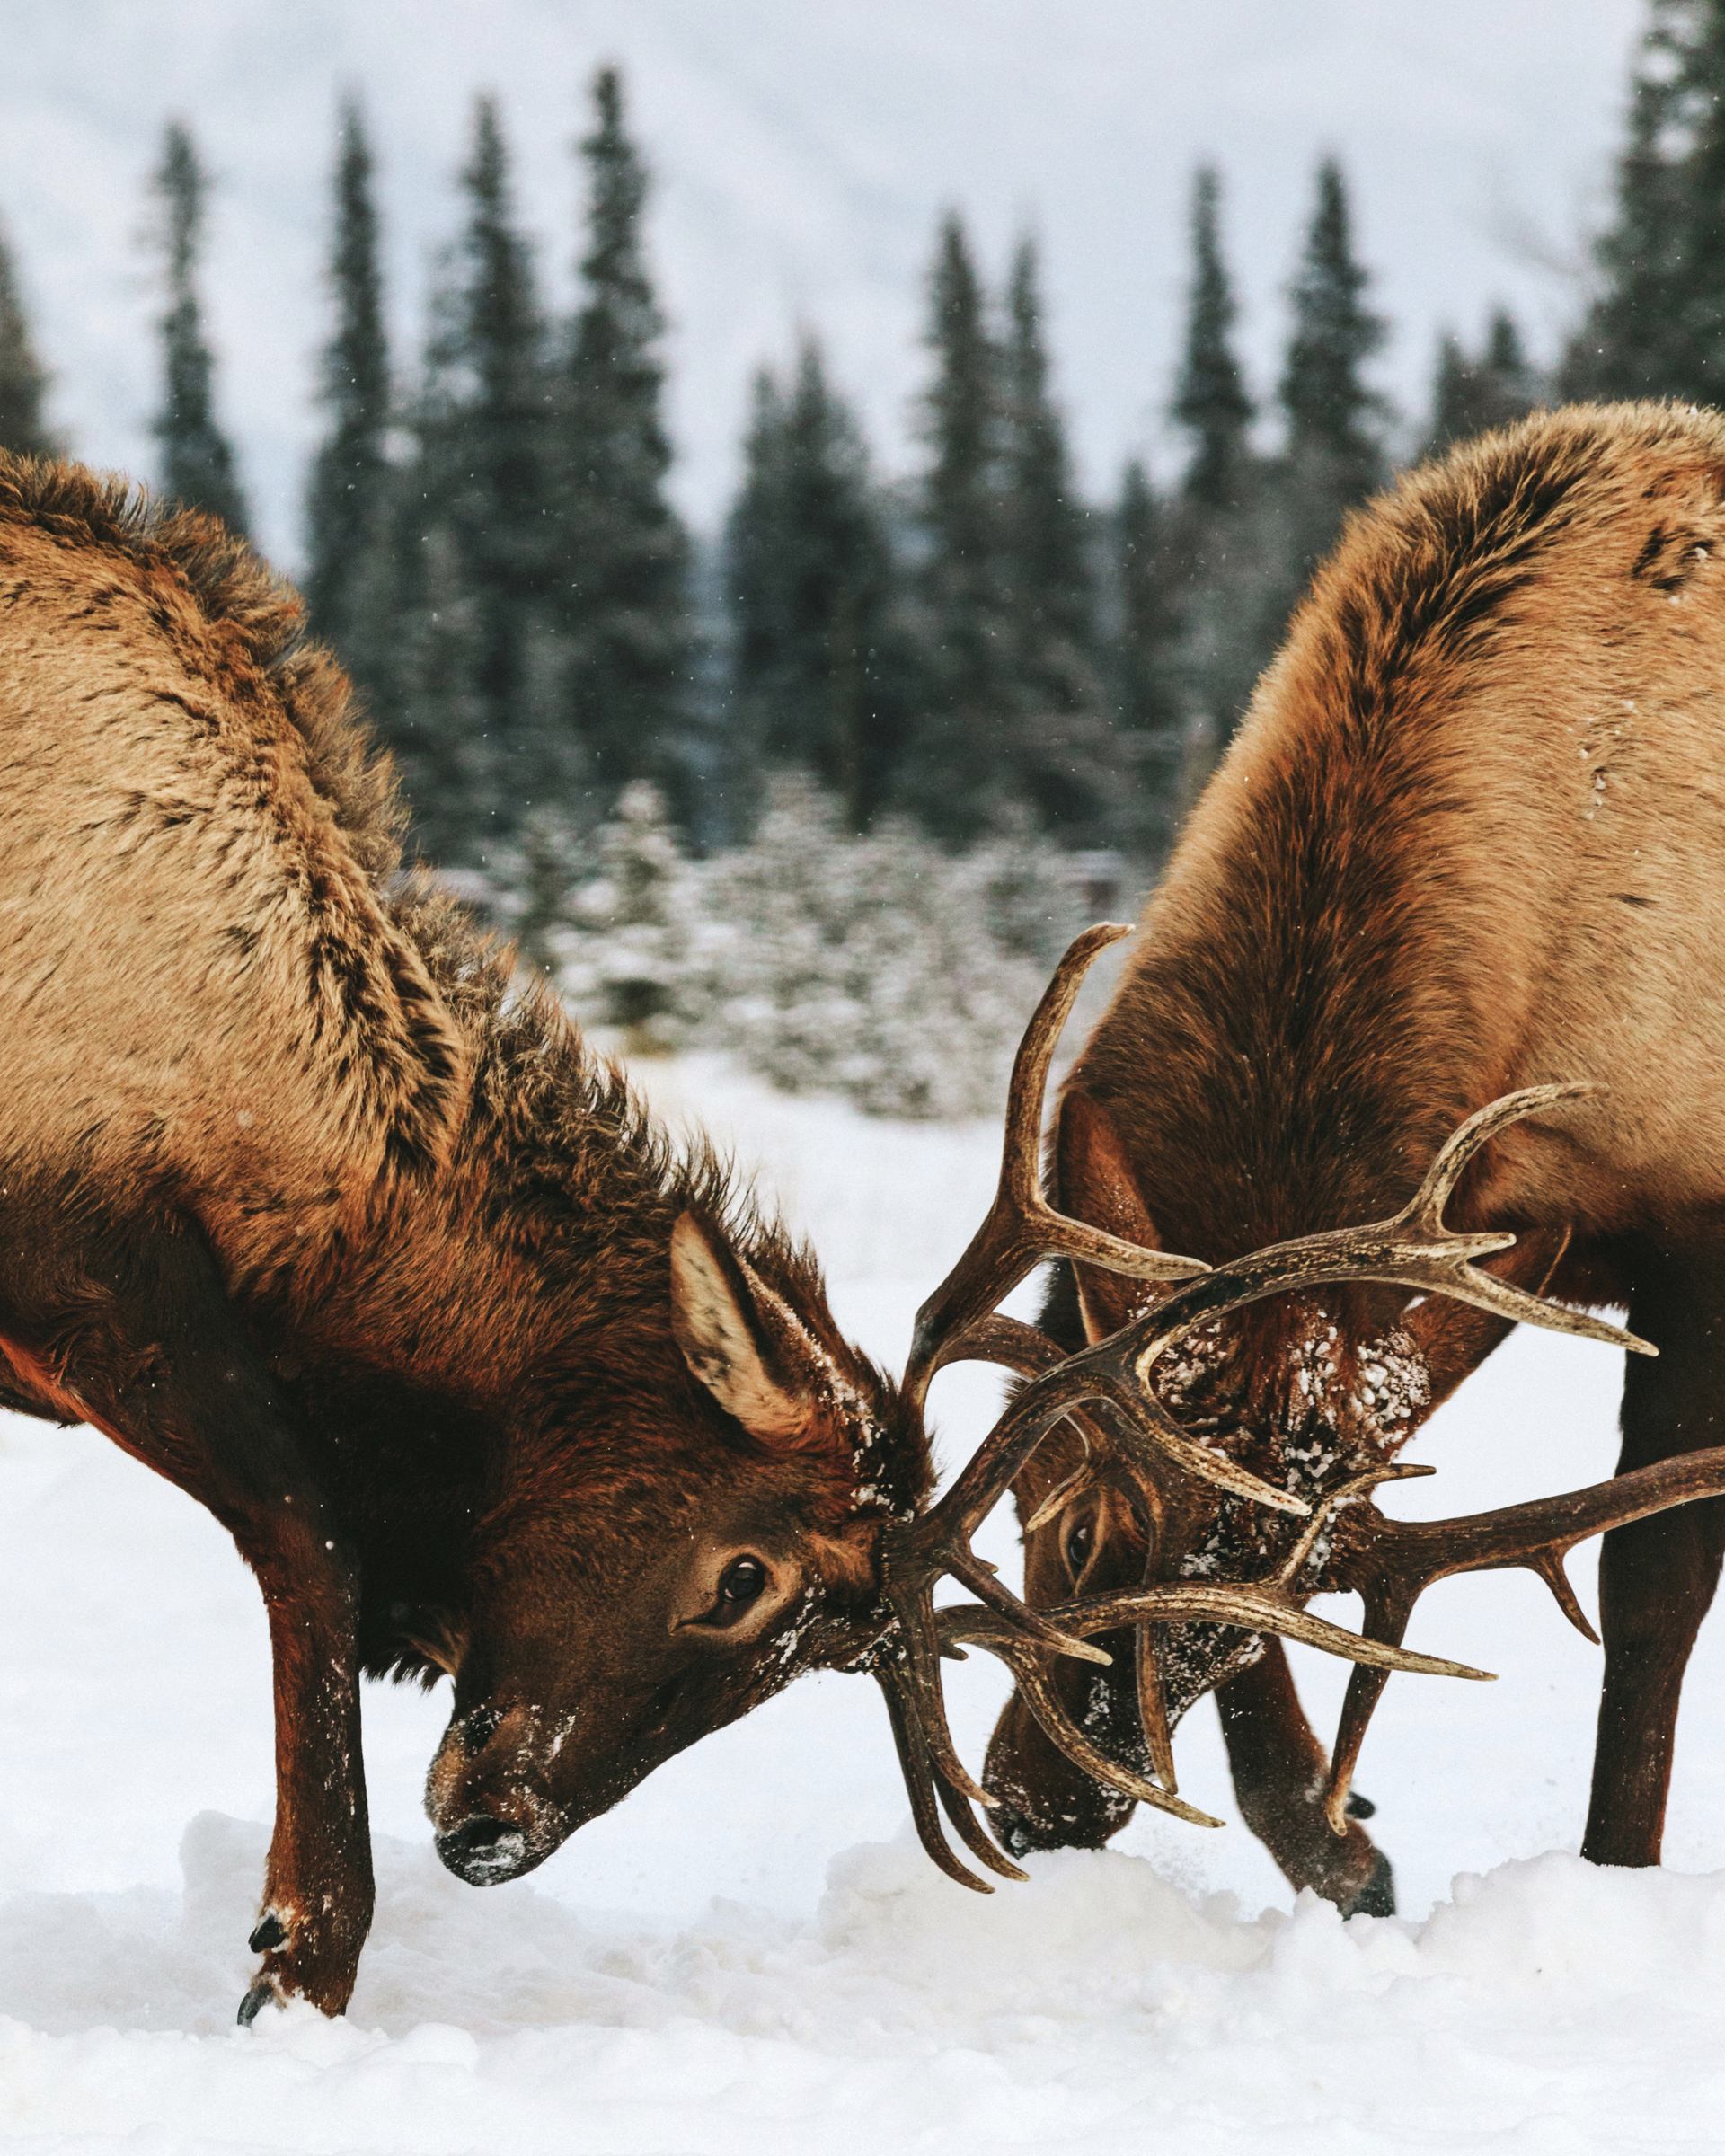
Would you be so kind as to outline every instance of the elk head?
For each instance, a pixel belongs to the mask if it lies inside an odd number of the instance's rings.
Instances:
[[[1725,1488],[1725,1447],[1690,1454],[1578,1492],[1469,1517],[1407,1524],[1384,1518],[1369,1501],[1375,1487],[1401,1474],[1377,1438],[1409,1423],[1518,1321],[1653,1353],[1648,1343],[1481,1268],[1515,1248],[1511,1234],[1456,1233],[1443,1210],[1470,1163],[1495,1135],[1523,1118],[1556,1109],[1586,1088],[1539,1087],[1492,1102],[1454,1132],[1406,1206],[1387,1220],[1282,1242],[1215,1268],[1160,1251],[1136,1217],[1122,1153],[1101,1134],[1106,1197],[1099,1223],[1055,1210],[1039,1189],[1036,1148],[1053,1042],[1093,953],[1128,931],[1105,927],[1077,939],[1032,1021],[1013,1071],[1001,1186],[986,1220],[953,1272],[920,1311],[906,1390],[919,1405],[936,1368],[960,1357],[1001,1362],[1027,1381],[954,1485],[930,1510],[883,1536],[883,1583],[897,1624],[879,1649],[919,1829],[935,1861],[974,1886],[941,1835],[936,1800],[972,1851],[996,1871],[1017,1873],[982,1833],[971,1800],[1002,1813],[1008,1844],[1034,1845],[1014,1817],[1000,1744],[991,1762],[999,1790],[980,1788],[956,1757],[940,1701],[936,1656],[981,1645],[1007,1661],[1018,1680],[1013,1714],[1034,1724],[1045,1754],[1101,1786],[1099,1807],[1137,1801],[1214,1825],[1178,1797],[1171,1737],[1175,1716],[1269,1634],[1302,1640],[1354,1662],[1325,1804],[1338,1834],[1366,1725],[1392,1669],[1479,1678],[1487,1674],[1401,1647],[1414,1601],[1434,1581],[1460,1571],[1520,1565],[1541,1575],[1573,1622],[1593,1638],[1563,1573],[1563,1555],[1585,1537]],[[1204,1399],[1204,1380],[1229,1367],[1226,1324],[1274,1297],[1314,1298],[1361,1286],[1391,1294],[1402,1338],[1357,1358],[1351,1426],[1267,1460],[1170,1402]],[[1069,1354],[1043,1332],[996,1314],[995,1304],[1040,1259],[1138,1284],[1119,1322],[1086,1312],[1087,1344]],[[969,1550],[969,1536],[997,1498],[1021,1477],[1041,1494],[1031,1511],[1026,1603],[1006,1591]],[[1305,1601],[1331,1588],[1361,1593],[1367,1625],[1358,1636],[1312,1615]],[[1481,1314],[1431,1339],[1420,1374],[1421,1312],[1443,1297]],[[942,1569],[972,1587],[978,1603],[935,1610],[932,1583]],[[1510,1262],[1544,1277],[1559,1252],[1525,1250]],[[1399,1392],[1376,1358],[1393,1352],[1409,1366]],[[1109,1751],[1110,1706],[1134,1741]],[[1112,1689],[1095,1691],[1096,1667],[1071,1675],[1072,1658],[1101,1666]]]
[[[927,1494],[928,1447],[896,1391],[836,1332],[811,1268],[783,1249],[752,1262],[712,1211],[690,1206],[673,1218],[652,1311],[631,1307],[615,1328],[585,1329],[574,1365],[539,1382],[510,1441],[504,1488],[478,1531],[471,1610],[438,1657],[455,1676],[455,1713],[429,1776],[427,1800],[445,1863],[473,1884],[491,1884],[531,1870],[577,1826],[614,1805],[659,1763],[770,1697],[802,1670],[849,1658],[878,1602],[878,1546],[884,1524]]]

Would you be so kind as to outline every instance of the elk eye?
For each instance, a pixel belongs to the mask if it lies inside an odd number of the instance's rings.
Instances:
[[[744,1555],[730,1561],[721,1577],[710,1621],[723,1625],[739,1616],[757,1600],[768,1584],[767,1568],[756,1558]]]
[[[1090,1521],[1079,1521],[1068,1530],[1064,1547],[1065,1559],[1069,1570],[1075,1580],[1081,1574],[1091,1552],[1093,1540],[1093,1529]]]

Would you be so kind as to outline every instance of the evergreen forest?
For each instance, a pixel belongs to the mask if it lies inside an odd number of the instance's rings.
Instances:
[[[1128,460],[1104,499],[1088,499],[1075,482],[1037,243],[1027,234],[992,278],[956,208],[930,234],[913,468],[883,473],[817,330],[753,383],[732,503],[719,530],[688,529],[669,492],[663,315],[652,270],[652,184],[616,68],[594,75],[578,137],[577,300],[560,315],[541,291],[501,110],[482,96],[459,153],[460,222],[440,260],[421,351],[389,349],[376,150],[358,100],[339,113],[329,190],[319,439],[304,482],[305,589],[312,627],[342,656],[401,771],[418,852],[485,899],[574,996],[650,1047],[700,1038],[703,1011],[795,1009],[769,1074],[802,1083],[881,1032],[862,983],[911,960],[851,930],[894,892],[898,940],[942,948],[942,977],[966,970],[951,938],[971,922],[1006,971],[977,985],[978,1037],[1012,1031],[1024,988],[1099,877],[1128,906],[1164,859],[1184,811],[1222,751],[1307,579],[1355,507],[1407,463],[1560,398],[1639,396],[1725,402],[1725,0],[1651,0],[1610,203],[1567,346],[1542,367],[1508,312],[1438,340],[1424,412],[1394,412],[1373,388],[1372,361],[1385,336],[1340,162],[1315,164],[1299,254],[1288,266],[1281,365],[1261,389],[1241,364],[1224,172],[1191,175],[1183,322],[1173,379],[1149,385],[1181,451],[1168,474]],[[243,456],[226,431],[201,287],[211,183],[190,130],[175,121],[147,182],[158,351],[155,486],[246,530]],[[49,424],[52,355],[40,352],[25,305],[29,270],[0,227],[0,447],[76,454]],[[882,1099],[865,1068],[850,1090],[871,1106],[963,1113],[986,1087],[906,1077],[911,1021]],[[787,951],[801,934],[819,996],[749,973],[755,946]]]

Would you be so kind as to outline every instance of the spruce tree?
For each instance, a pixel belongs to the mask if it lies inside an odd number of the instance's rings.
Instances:
[[[1118,793],[1118,762],[1100,666],[1095,583],[1088,518],[1074,488],[1063,419],[1051,394],[1035,245],[1026,238],[1016,250],[1008,287],[1006,335],[1002,357],[1001,575],[1010,629],[1013,724],[1001,748],[1011,763],[1013,791],[1050,828],[1092,844],[1106,833]]]
[[[1250,437],[1255,410],[1233,340],[1237,305],[1223,246],[1220,177],[1205,167],[1195,179],[1190,223],[1191,256],[1186,326],[1171,413],[1189,448],[1180,485],[1171,500],[1158,505],[1142,479],[1128,473],[1119,518],[1126,705],[1137,773],[1130,829],[1139,851],[1162,853],[1230,733],[1274,644],[1286,593],[1287,543],[1277,490]]]
[[[1003,571],[1000,519],[1000,441],[997,355],[988,328],[983,291],[962,223],[951,213],[942,221],[930,286],[928,342],[935,373],[924,403],[922,429],[929,457],[917,506],[919,532],[917,710],[899,779],[898,797],[910,811],[944,836],[973,836],[1013,796],[1006,724],[1013,707],[1013,646]]]
[[[765,374],[757,380],[741,488],[727,530],[725,579],[734,626],[732,682],[741,740],[768,766],[808,769],[837,798],[850,824],[861,827],[879,808],[891,786],[903,725],[906,692],[890,544],[860,429],[848,406],[831,387],[818,344],[805,338],[788,394]]]
[[[454,365],[461,383],[449,420],[464,578],[474,615],[474,694],[498,776],[500,819],[510,826],[533,799],[540,775],[535,640],[544,602],[547,554],[545,472],[547,389],[544,363],[544,331],[529,246],[516,223],[509,155],[495,101],[482,96],[476,105],[472,154],[461,178],[468,216],[460,247]]]
[[[244,535],[248,519],[233,451],[215,416],[214,361],[206,334],[198,289],[209,180],[186,127],[170,123],[153,185],[162,216],[161,241],[165,271],[167,305],[158,323],[163,362],[163,399],[153,424],[160,457],[160,486],[166,496],[218,515],[235,533]]]
[[[1188,499],[1209,510],[1227,509],[1238,502],[1245,472],[1253,407],[1232,340],[1237,306],[1223,252],[1220,228],[1220,179],[1214,167],[1205,166],[1195,176],[1191,214],[1192,266],[1185,338],[1172,405],[1172,416],[1191,446],[1182,488]]]
[[[379,696],[379,721],[402,763],[420,842],[435,859],[508,876],[526,815],[547,798],[549,692],[548,549],[544,457],[548,425],[543,330],[529,248],[515,222],[507,150],[495,103],[483,98],[476,104],[472,151],[460,176],[467,216],[455,243],[438,265],[421,381],[406,413],[415,451],[391,482],[389,622],[401,655]]]
[[[0,448],[22,455],[44,455],[54,454],[55,443],[45,419],[44,405],[48,377],[36,355],[29,328],[13,254],[4,228],[0,228]]]
[[[329,280],[336,319],[322,357],[320,393],[326,429],[312,461],[306,497],[307,564],[304,588],[313,627],[332,641],[358,680],[376,697],[394,661],[387,599],[390,473],[386,437],[391,418],[391,390],[371,155],[360,108],[349,100],[341,112]]]
[[[594,125],[579,145],[588,181],[587,244],[579,264],[580,298],[568,349],[559,462],[562,545],[559,621],[568,648],[564,721],[598,800],[608,800],[632,776],[657,778],[681,817],[694,816],[703,757],[694,706],[689,545],[665,490],[672,453],[662,418],[661,315],[643,254],[641,229],[650,176],[626,129],[621,76],[607,66],[594,78]]]
[[[1431,421],[1424,453],[1437,455],[1455,443],[1505,425],[1524,415],[1540,401],[1540,387],[1536,374],[1529,363],[1513,317],[1502,308],[1493,314],[1482,349],[1475,356],[1469,355],[1453,333],[1441,337],[1434,377]]]
[[[1364,303],[1368,274],[1355,258],[1346,185],[1338,163],[1326,157],[1318,167],[1315,206],[1292,289],[1293,326],[1278,389],[1291,460],[1321,467],[1343,503],[1358,499],[1382,481],[1386,464],[1382,434],[1383,403],[1363,377],[1363,367],[1384,340],[1385,325]]]
[[[1598,289],[1560,370],[1559,386],[1566,396],[1667,396],[1714,404],[1725,398],[1725,0],[1652,0],[1641,64],[1633,80],[1626,143],[1618,165],[1614,216],[1595,247]]]
[[[1143,464],[1134,459],[1125,468],[1114,523],[1117,630],[1114,675],[1117,721],[1128,781],[1123,833],[1136,852],[1157,859],[1167,851],[1178,819],[1186,731],[1183,676],[1186,661],[1175,542],[1179,525],[1157,499]]]
[[[1363,367],[1384,339],[1384,323],[1365,305],[1368,274],[1355,258],[1347,190],[1338,163],[1327,158],[1318,167],[1314,208],[1290,293],[1293,323],[1278,392],[1286,427],[1285,448],[1265,499],[1264,531],[1279,564],[1269,583],[1258,632],[1265,649],[1273,648],[1312,571],[1335,541],[1346,512],[1384,482],[1388,473],[1384,404],[1367,382]]]

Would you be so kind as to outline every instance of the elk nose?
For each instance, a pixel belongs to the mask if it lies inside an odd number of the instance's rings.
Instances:
[[[476,1886],[500,1883],[515,1877],[526,1863],[528,1852],[526,1836],[520,1826],[486,1815],[474,1815],[436,1837],[436,1847],[442,1862],[457,1876]]]

